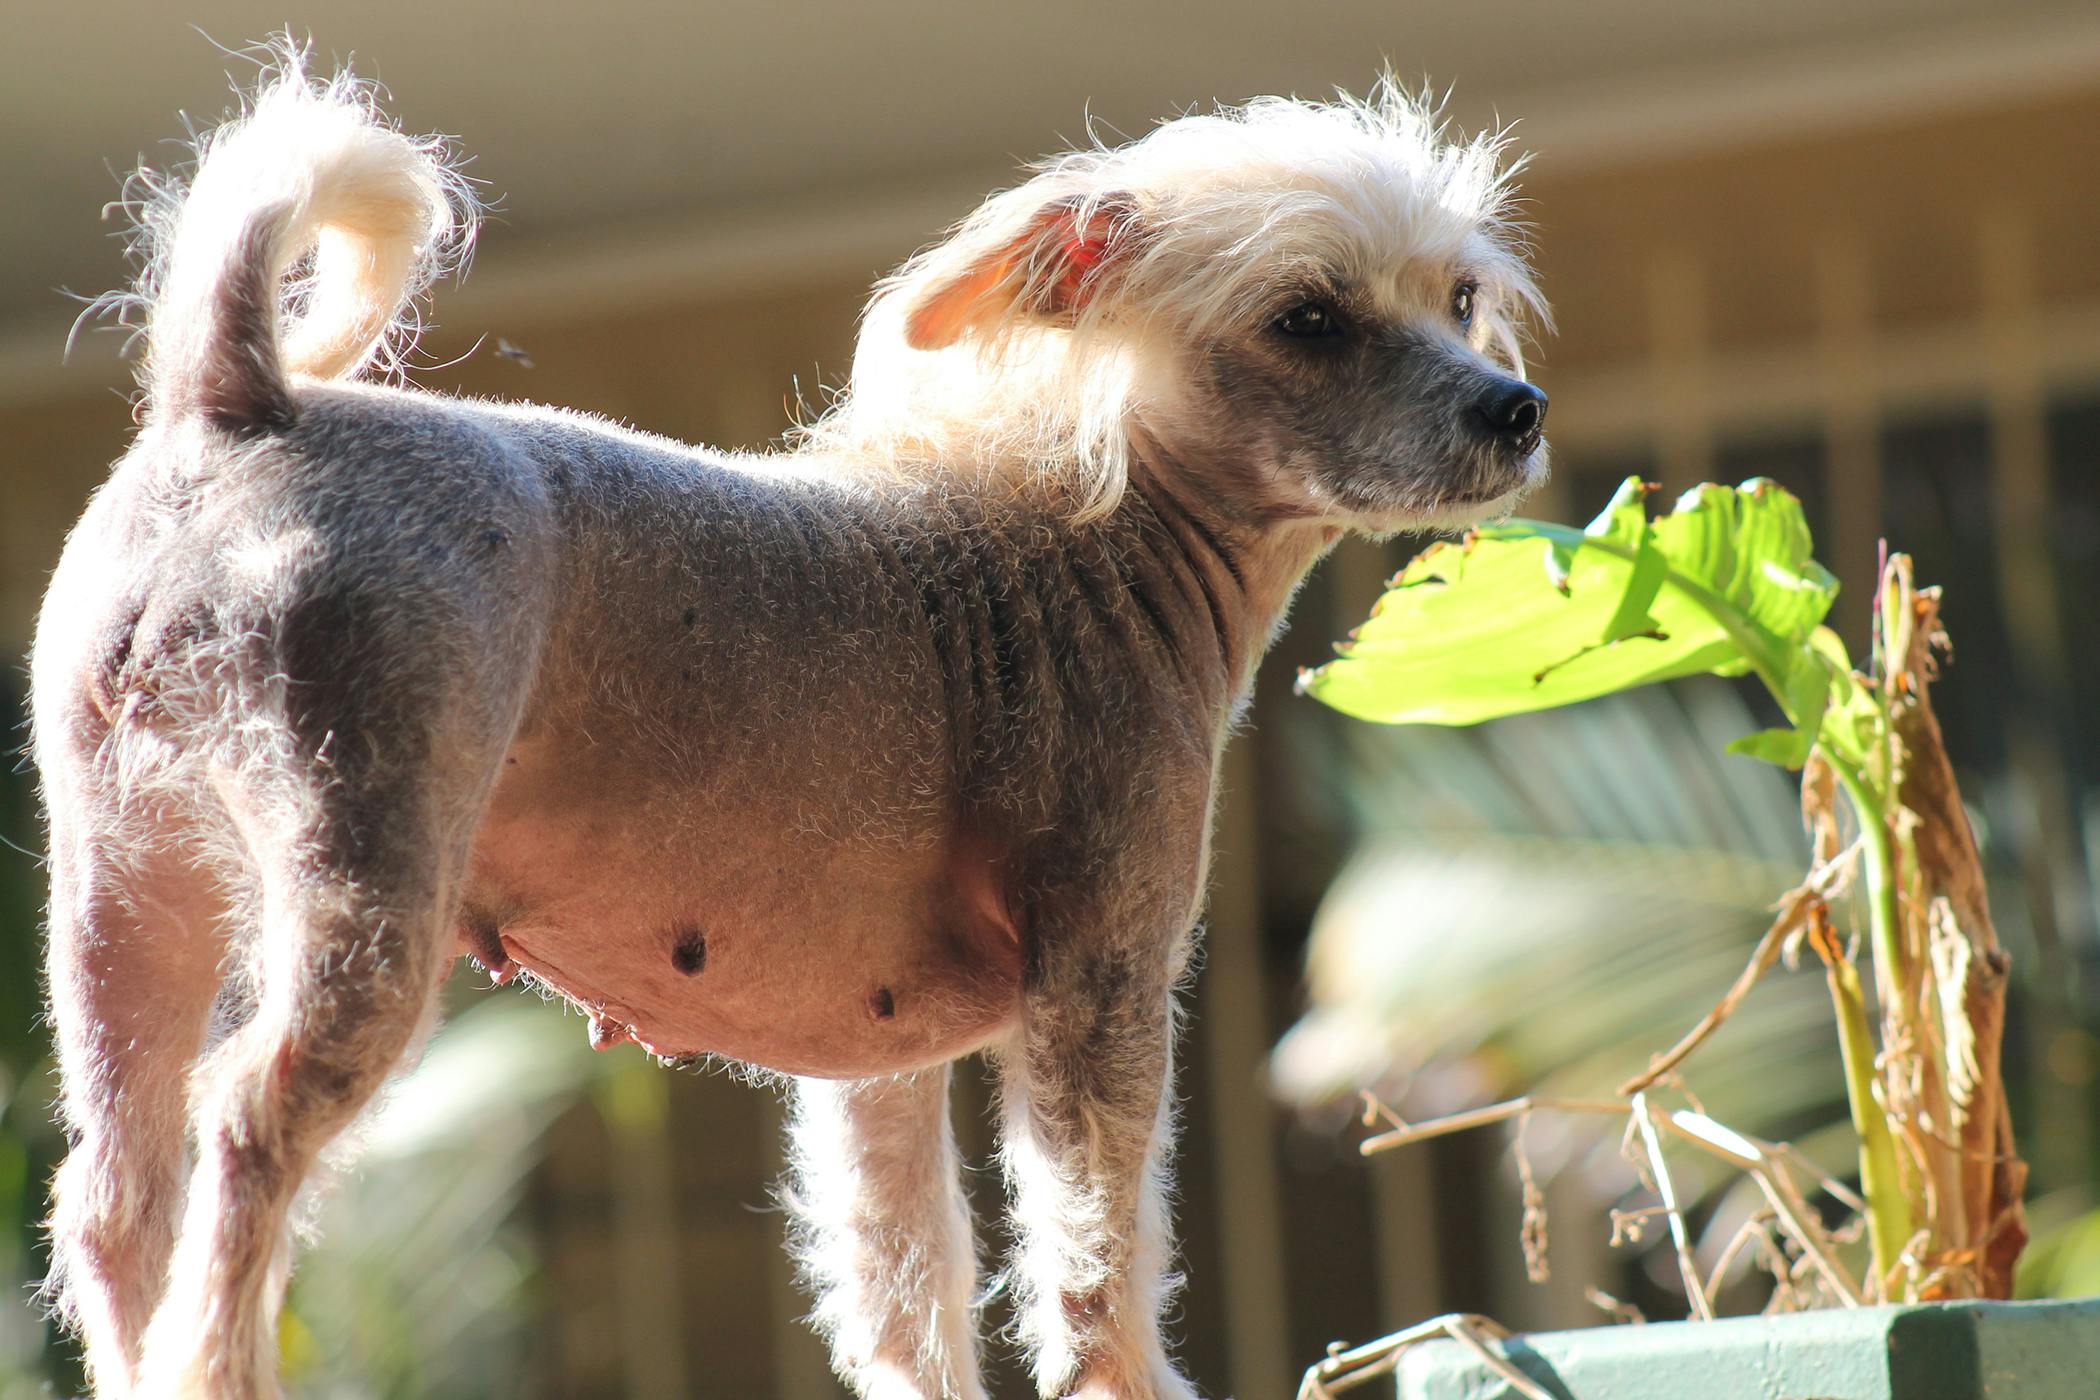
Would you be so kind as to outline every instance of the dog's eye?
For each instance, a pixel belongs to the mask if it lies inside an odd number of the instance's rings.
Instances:
[[[1469,326],[1473,320],[1477,290],[1477,284],[1467,281],[1462,281],[1456,285],[1452,294],[1451,313],[1460,326]]]
[[[1341,329],[1340,319],[1331,307],[1319,302],[1306,302],[1289,310],[1275,322],[1276,328],[1287,335],[1303,338],[1320,338],[1338,335]]]

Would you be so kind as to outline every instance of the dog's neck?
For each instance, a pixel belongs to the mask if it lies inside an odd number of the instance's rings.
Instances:
[[[1236,510],[1202,489],[1202,482],[1218,474],[1196,469],[1154,440],[1146,440],[1131,455],[1129,488],[1161,526],[1205,591],[1230,690],[1224,702],[1236,706],[1245,700],[1258,664],[1278,632],[1293,595],[1308,572],[1340,539],[1342,528],[1325,519]]]

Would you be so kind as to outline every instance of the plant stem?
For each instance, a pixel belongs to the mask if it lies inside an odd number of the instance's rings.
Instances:
[[[1886,1287],[1913,1232],[1911,1204],[1901,1180],[1894,1137],[1883,1105],[1875,1093],[1877,1080],[1874,1046],[1856,966],[1841,957],[1831,961],[1829,977],[1838,1025],[1851,1117],[1860,1141],[1861,1189],[1866,1202],[1875,1275]],[[1883,808],[1864,776],[1840,761],[1831,763],[1859,822],[1864,840],[1870,939],[1879,988],[1901,987],[1901,955],[1897,925],[1897,893],[1889,834]]]
[[[1893,1137],[1875,1090],[1874,1050],[1856,966],[1840,959],[1829,964],[1828,978],[1837,1020],[1850,1115],[1860,1141],[1859,1157],[1862,1195],[1865,1199],[1875,1275],[1883,1281],[1891,1276],[1911,1232],[1908,1199],[1901,1187]]]

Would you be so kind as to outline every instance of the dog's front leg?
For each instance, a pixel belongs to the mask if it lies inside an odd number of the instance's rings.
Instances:
[[[1002,1057],[1003,1161],[1008,1174],[1018,1246],[1019,1324],[1043,1395],[1073,1393],[1088,1400],[1183,1400],[1196,1394],[1169,1361],[1160,1336],[1160,1314],[1178,1281],[1167,1274],[1171,1255],[1166,1183],[1174,1115],[1171,1094],[1175,984],[1182,946],[1176,934],[1122,947],[1089,931],[1089,937],[1045,942],[1025,1000],[1021,1032]]]
[[[795,1178],[789,1201],[795,1213],[798,1257],[817,1296],[816,1323],[831,1343],[835,1368],[867,1400],[982,1400],[971,1299],[976,1279],[976,1257],[948,1104],[949,1069],[941,1067],[910,1074],[855,1082],[796,1080],[790,1135]]]

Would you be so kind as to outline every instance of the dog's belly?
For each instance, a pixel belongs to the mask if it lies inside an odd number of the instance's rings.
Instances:
[[[752,927],[708,943],[707,965],[688,977],[675,969],[662,943],[637,930],[619,929],[626,911],[602,907],[591,923],[531,923],[503,930],[503,945],[514,961],[592,1016],[591,1036],[602,1049],[633,1039],[653,1054],[672,1057],[712,1054],[791,1074],[851,1078],[902,1072],[952,1060],[991,1041],[1011,1020],[1018,998],[1001,996],[980,970],[943,962],[936,940],[909,931],[832,926],[829,940],[802,936],[798,930]]]
[[[460,931],[463,949],[505,972],[505,961],[558,991],[590,1016],[592,1040],[603,1049],[630,1039],[666,1058],[713,1054],[792,1074],[849,1078],[895,1073],[945,1062],[985,1045],[1012,1024],[1019,1008],[1022,957],[1019,933],[1004,908],[994,868],[961,841],[924,854],[882,857],[861,849],[831,849],[731,822],[679,838],[706,859],[668,859],[658,850],[551,816],[484,833]]]

